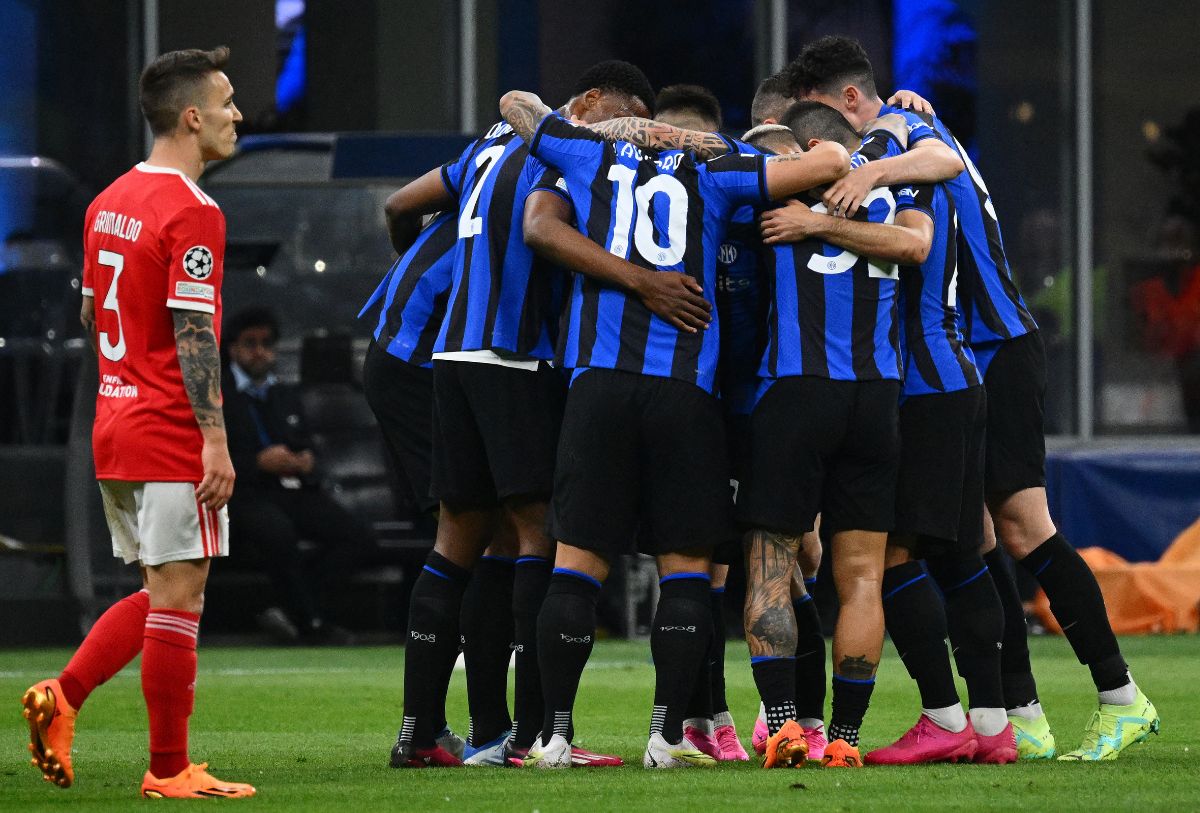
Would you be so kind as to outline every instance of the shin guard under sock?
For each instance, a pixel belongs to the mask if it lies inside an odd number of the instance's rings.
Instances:
[[[795,669],[793,657],[781,657],[759,656],[751,658],[752,671],[756,687],[762,701],[769,733],[773,735],[789,720],[795,720],[797,716],[795,701]]]
[[[1051,610],[1080,662],[1089,666],[1098,691],[1116,689],[1128,683],[1128,669],[1108,619],[1102,595],[1094,575],[1077,551],[1061,534],[1057,533],[1021,560],[1020,564],[1036,578],[1048,597]]]
[[[714,714],[729,711],[726,690],[725,676],[726,630],[724,611],[724,586],[710,590],[710,607],[712,615],[713,635],[709,658],[711,706]]]
[[[934,709],[957,705],[959,700],[945,643],[947,635],[947,619],[942,599],[919,561],[914,561],[889,568],[884,572],[882,590],[887,631],[910,676],[917,683],[923,708]]]
[[[148,712],[150,749],[150,773],[158,779],[168,779],[182,772],[190,763],[188,752],[188,722],[193,710],[197,663],[196,648],[200,615],[175,609],[153,608],[148,613],[145,625],[141,670],[142,688]]]
[[[827,683],[826,660],[826,643],[822,634],[820,617],[810,593],[792,602],[797,626],[797,646],[795,654],[795,696],[797,713],[800,719],[823,720]]]
[[[1016,583],[1005,553],[999,546],[983,557],[991,574],[1002,604],[1004,616],[1003,646],[1001,652],[1001,676],[1005,707],[1011,709],[1028,706],[1038,702],[1037,689],[1030,662],[1025,614]]]
[[[556,568],[551,577],[539,615],[537,628],[538,658],[543,687],[545,712],[541,730],[543,745],[555,734],[571,740],[573,732],[572,713],[580,678],[593,646],[596,626],[596,606],[602,584],[594,578],[578,571]]]
[[[829,732],[829,741],[842,739],[852,746],[857,746],[859,741],[859,731],[868,708],[875,682],[873,678],[864,680],[843,678],[835,674],[832,681],[833,694]]]
[[[551,565],[548,559],[535,556],[521,556],[516,563],[512,600],[514,624],[515,669],[513,746],[524,750],[532,745],[542,724],[546,713],[538,653],[538,618],[551,578]]]
[[[660,579],[660,596],[651,631],[651,649],[656,675],[651,734],[660,733],[668,743],[679,743],[683,737],[682,724],[688,702],[702,666],[707,660],[712,632],[712,618],[710,604],[710,581],[707,573],[674,573]]]
[[[79,710],[91,692],[126,666],[142,650],[145,623],[149,609],[149,592],[143,589],[128,596],[112,605],[95,623],[61,674],[59,680],[65,699],[72,708]]]
[[[433,746],[438,727],[444,714],[445,688],[443,680],[452,670],[460,646],[459,623],[462,600],[471,573],[432,550],[415,582],[410,601],[405,657],[404,692],[404,717],[401,736],[409,735],[414,746],[424,748]]]
[[[958,671],[967,684],[970,708],[1005,708],[1000,676],[1001,648],[1004,620],[1001,602],[988,570],[981,557],[977,555],[961,559],[932,558],[928,560],[929,569],[944,594],[949,637]]]
[[[508,666],[512,653],[513,620],[510,610],[513,599],[513,560],[505,557],[483,556],[474,569],[462,600],[460,634],[466,669],[467,696],[470,721],[468,741],[474,748],[489,743],[511,729],[512,725],[508,710],[507,691]]]

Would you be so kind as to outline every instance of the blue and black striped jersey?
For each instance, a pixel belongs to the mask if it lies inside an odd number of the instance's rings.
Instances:
[[[897,266],[860,255],[814,238],[776,246],[765,254],[771,288],[767,343],[758,374],[764,379],[808,375],[837,380],[858,381],[901,378],[897,316]],[[876,223],[893,223],[897,203],[891,189],[882,188],[874,190],[864,201],[853,219]],[[852,165],[901,153],[903,149],[886,130],[869,133],[851,159]],[[816,213],[827,211],[816,194],[800,196]]]
[[[910,132],[909,147],[925,138],[938,138],[957,152],[967,168],[945,184],[953,199],[958,216],[959,268],[965,325],[965,338],[972,344],[1015,338],[1038,328],[1016,285],[1005,252],[998,218],[984,180],[963,147],[937,117],[925,118],[911,111],[885,105],[879,114],[898,113],[906,118]]]
[[[428,223],[411,246],[393,265],[359,313],[360,319],[378,303],[382,303],[373,336],[379,346],[398,359],[420,366],[429,366],[435,340],[441,326],[450,289],[453,252],[456,239],[455,214],[441,213]]]
[[[446,312],[433,352],[491,350],[536,359],[553,359],[563,280],[560,272],[536,256],[523,240],[522,220],[526,198],[535,191],[546,190],[567,197],[560,176],[529,156],[527,147],[506,123],[500,122],[472,144],[457,159],[442,166],[443,182],[459,203],[455,219],[457,242],[452,261],[452,285]]]
[[[758,382],[758,369],[765,343],[766,304],[761,239],[757,220],[758,211],[752,207],[741,207],[732,216],[725,238],[718,251],[717,274],[718,283],[716,304],[721,326],[720,361],[720,395],[730,413],[737,415],[748,415],[753,409]]]
[[[610,142],[586,127],[577,127],[552,112],[540,124],[530,146],[530,153],[560,171],[565,178],[580,231],[615,255],[647,268],[686,273],[702,285],[706,299],[715,302],[717,256],[731,214],[741,206],[767,203],[764,156],[731,154],[704,163],[681,151],[644,151],[626,142]],[[568,306],[561,364],[569,368],[602,367],[688,381],[711,393],[716,387],[721,327],[718,313],[707,330],[691,333],[681,332],[652,313],[635,296],[577,274]]]
[[[957,218],[953,198],[941,183],[899,188],[896,194],[897,211],[916,209],[931,218],[934,226],[932,244],[925,262],[918,266],[903,266],[900,273],[901,350],[904,358],[903,394],[907,396],[956,391],[979,385],[981,380],[971,348],[963,341],[962,317],[958,307],[958,241],[956,233]]]

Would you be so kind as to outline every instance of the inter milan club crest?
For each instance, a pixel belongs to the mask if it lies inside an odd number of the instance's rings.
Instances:
[[[188,249],[183,258],[184,270],[189,276],[197,280],[204,280],[211,275],[213,268],[213,254],[206,246],[198,245]]]

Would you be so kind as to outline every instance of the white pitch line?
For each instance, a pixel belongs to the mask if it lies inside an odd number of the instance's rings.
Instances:
[[[198,674],[202,676],[228,676],[232,677],[341,674],[362,674],[364,670],[345,667],[279,667],[277,668],[239,668],[199,669]],[[652,668],[650,661],[636,661],[599,661],[587,664],[586,670],[630,669],[641,667]],[[24,679],[45,677],[47,670],[0,670],[0,679]],[[120,678],[139,677],[139,670],[126,668],[113,677]],[[379,666],[364,671],[393,671],[390,667]],[[455,668],[458,672],[464,669],[461,654]]]

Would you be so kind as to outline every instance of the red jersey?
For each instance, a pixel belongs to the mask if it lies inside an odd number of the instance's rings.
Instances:
[[[93,439],[96,478],[128,481],[199,482],[204,477],[201,456],[203,440],[183,382],[176,349],[172,310],[191,310],[212,314],[218,341],[220,333],[225,221],[218,205],[181,171],[141,163],[119,178],[93,201],[85,217],[83,295],[94,297],[100,375]]]

